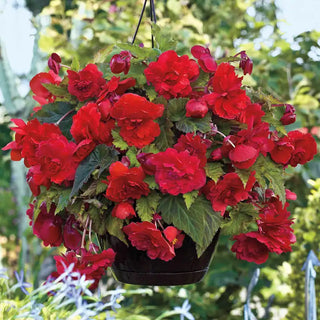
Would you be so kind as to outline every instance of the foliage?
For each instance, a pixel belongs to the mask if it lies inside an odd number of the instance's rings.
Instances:
[[[58,278],[54,281],[48,281],[42,284],[39,288],[30,290],[31,284],[25,281],[23,270],[19,273],[15,272],[17,283],[13,284],[6,272],[6,269],[0,269],[0,316],[8,320],[21,319],[38,319],[49,320],[53,318],[57,320],[70,319],[104,319],[109,320],[113,319],[150,320],[156,319],[143,315],[139,310],[133,312],[131,303],[126,302],[136,295],[153,295],[152,289],[137,289],[125,290],[121,288],[111,289],[102,288],[102,293],[94,294],[88,289],[93,280],[86,280],[85,277],[73,270],[73,264]],[[180,315],[180,319],[194,319],[189,310],[191,306],[186,299],[181,307],[176,307],[171,311],[162,311],[157,320],[168,318],[175,319],[171,316]],[[123,303],[126,306],[122,307],[119,303]]]
[[[221,48],[227,48],[228,52],[235,53],[234,48],[245,50],[254,60],[254,76],[247,79],[257,87],[262,86],[279,99],[295,105],[297,112],[297,123],[290,128],[306,127],[314,133],[318,134],[317,128],[320,118],[319,110],[320,72],[317,52],[319,33],[315,31],[307,32],[296,37],[295,41],[299,45],[292,45],[280,37],[277,26],[275,1],[240,1],[200,0],[183,2],[175,0],[165,1],[159,0],[156,7],[159,24],[166,25],[175,32],[175,37],[179,40],[178,45],[179,53],[185,52],[185,48],[198,43],[209,44],[218,57],[227,54]],[[124,1],[108,2],[110,1],[56,0],[43,10],[43,15],[49,14],[52,20],[47,29],[41,31],[40,47],[48,54],[55,50],[71,62],[73,56],[79,55],[86,61],[90,61],[93,51],[102,50],[103,60],[106,55],[110,55],[110,49],[101,49],[116,41],[124,42],[131,39],[143,1],[138,2],[133,0],[125,1],[125,6],[121,7]],[[192,308],[199,319],[238,319],[240,316],[233,316],[230,312],[242,306],[238,294],[242,285],[248,279],[253,266],[236,260],[227,252],[230,248],[228,237],[223,237],[216,257],[207,276],[202,283],[187,287],[187,295],[195,301]],[[273,256],[263,269],[264,275],[261,285],[265,289],[262,294],[265,302],[272,293],[276,294],[275,304],[280,305],[285,308],[293,301],[293,310],[290,314],[292,319],[301,318],[302,284],[303,276],[299,269],[309,248],[319,242],[310,238],[307,243],[307,249],[300,241],[299,263],[292,257],[295,273],[292,283],[293,287],[299,284],[300,288],[296,296],[292,290],[292,299],[280,292],[281,279],[286,282],[284,268],[275,269],[274,265],[280,265],[284,260],[288,260],[288,255],[277,257]],[[287,179],[291,190],[296,191],[298,195],[297,205],[305,206],[307,193],[306,182],[309,178],[320,177],[318,156],[313,162],[302,168],[297,168],[288,171]],[[145,306],[172,305],[172,298],[180,294],[183,288],[161,288],[153,297],[135,298],[136,303],[143,301]],[[149,24],[142,25],[137,43],[142,42],[149,48],[150,42]],[[304,236],[300,235],[298,241],[309,235],[308,231],[318,225],[310,220],[304,226]],[[271,25],[273,30],[267,40],[261,36],[261,31]],[[0,185],[10,183],[9,176],[1,176]],[[4,170],[0,169],[4,174],[9,173],[8,162]],[[249,15],[247,10],[250,6],[254,8]],[[302,209],[297,209],[301,218],[303,214]],[[39,6],[40,1],[26,1],[35,3]],[[300,224],[300,220],[296,222],[298,229]],[[35,12],[39,12],[42,8],[37,8]],[[119,7],[113,7],[116,2]]]
[[[301,301],[303,301],[305,286],[305,281],[301,267],[305,261],[309,251],[313,250],[319,258],[320,239],[319,235],[320,217],[320,179],[316,180],[309,180],[309,183],[312,187],[307,198],[308,199],[307,206],[303,208],[296,208],[294,213],[295,223],[294,227],[297,240],[292,253],[291,253],[289,262],[291,263],[291,271],[288,278],[291,289],[291,294],[287,297],[290,302],[289,306],[289,312],[286,319],[290,320],[304,318],[304,310],[301,306]],[[320,287],[319,282],[316,281],[316,292],[320,293]],[[317,313],[320,313],[319,305],[317,305]]]

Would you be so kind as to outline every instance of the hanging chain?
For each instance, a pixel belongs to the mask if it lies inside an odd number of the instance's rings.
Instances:
[[[131,44],[134,44],[140,26],[143,16],[146,7],[147,1],[148,0],[145,0],[143,6],[139,19],[138,24],[133,37]],[[150,17],[152,22],[156,23],[156,19],[155,6],[154,0],[150,0]],[[152,32],[151,34],[152,48],[154,48],[154,38]]]
[[[155,23],[156,23],[156,19],[155,8],[154,0],[150,0],[150,11],[151,21]],[[151,38],[152,44],[152,48],[154,48],[154,37],[152,31],[151,32]]]

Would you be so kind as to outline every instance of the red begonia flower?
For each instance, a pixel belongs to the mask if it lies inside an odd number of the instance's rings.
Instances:
[[[11,142],[1,149],[4,150],[11,150],[11,159],[14,161],[18,161],[24,158],[24,162],[26,167],[30,167],[39,163],[39,162],[35,153],[37,149],[40,142],[56,138],[62,135],[62,134],[58,126],[51,124],[46,123],[42,124],[37,120],[39,119],[34,119],[26,123],[20,119],[12,119],[11,121],[17,125],[17,127],[12,127],[11,130],[15,131],[15,141]]]
[[[62,224],[63,222],[60,216],[56,215],[55,214],[56,205],[52,204],[49,211],[47,211],[47,206],[44,201],[40,206],[40,212],[39,214],[33,223],[33,232],[38,238],[42,240],[44,245],[47,246],[56,247],[61,245],[63,240],[62,235]],[[29,217],[33,217],[33,208],[31,208],[32,211],[28,213]]]
[[[103,77],[103,73],[99,71],[95,64],[88,64],[85,68],[78,72],[71,70],[67,70],[69,80],[68,85],[68,89],[69,93],[77,97],[78,101],[84,101],[88,99],[98,97],[100,93],[102,88],[106,82]]]
[[[160,133],[160,127],[154,120],[162,116],[164,108],[163,104],[155,104],[140,96],[135,94],[127,93],[122,96],[114,105],[110,113],[113,118],[117,120],[117,124],[120,128],[120,134],[124,140],[128,143],[129,146],[134,146],[138,148],[142,148],[152,142]]]
[[[209,49],[199,45],[196,45],[191,48],[191,53],[197,60],[198,58],[198,63],[203,71],[207,73],[211,73],[215,72],[217,68],[217,64],[215,60],[212,56]]]
[[[33,98],[42,105],[49,103],[51,103],[55,101],[55,96],[46,89],[42,84],[56,84],[56,85],[60,84],[61,80],[62,79],[51,70],[47,73],[43,72],[39,73],[32,78],[30,82],[30,86],[31,90],[34,94]]]
[[[77,222],[74,216],[75,215],[70,215],[67,220],[63,228],[63,234],[62,232],[64,245],[67,249],[71,250],[75,250],[80,249],[81,245],[82,237],[81,233],[77,230],[76,225],[77,227]]]
[[[269,240],[258,232],[250,232],[245,234],[244,233],[234,236],[232,239],[236,241],[231,248],[232,252],[235,252],[238,259],[245,260],[249,262],[253,262],[257,264],[262,264],[268,259],[269,251],[268,247],[265,243]]]
[[[76,162],[80,162],[86,158],[94,149],[96,145],[96,143],[90,139],[86,139],[84,140],[83,140],[77,145],[75,150],[74,151],[73,155]]]
[[[179,230],[176,228],[172,226],[167,226],[163,231],[164,234],[166,238],[174,247],[176,249],[180,248],[183,244],[183,241],[185,237],[185,235],[181,233],[181,230]]]
[[[310,133],[303,133],[297,130],[288,133],[288,136],[290,143],[294,146],[294,150],[290,159],[289,164],[294,167],[298,165],[299,164],[304,164],[309,161],[313,159],[313,158],[317,153],[317,145],[315,140]]]
[[[136,168],[129,168],[123,165],[119,160],[111,165],[109,169],[110,175],[107,177],[108,181],[107,180],[108,187],[106,193],[106,197],[110,200],[116,202],[120,202],[125,201],[129,199],[139,199],[142,195],[147,196],[150,191],[147,183],[144,182],[145,174],[141,167]]]
[[[243,123],[246,123],[248,129],[251,129],[262,122],[261,119],[265,114],[265,113],[262,109],[261,105],[257,103],[252,104],[251,102],[250,104],[248,104],[247,108],[242,111],[237,118],[237,120]]]
[[[145,251],[150,259],[154,259],[158,258],[165,261],[168,261],[174,258],[175,254],[173,245],[171,245],[166,241],[161,232],[161,231],[156,228],[154,224],[150,222],[145,221],[138,223],[132,223],[122,228],[123,232],[127,235],[130,241],[132,246],[136,247],[139,250]]]
[[[253,147],[249,145],[241,144],[235,146],[229,153],[229,157],[235,167],[241,169],[247,169],[251,167],[255,162],[257,158],[259,155],[259,150],[258,150]]]
[[[213,112],[215,114],[222,118],[229,119],[235,119],[239,114],[241,112],[246,109],[248,104],[250,103],[250,99],[246,94],[245,90],[240,89],[241,85],[242,78],[240,78],[235,74],[234,67],[227,63],[221,63],[218,67],[216,72],[212,79],[213,93],[206,95],[201,98],[206,102],[208,106]]]
[[[112,143],[112,137],[111,132],[115,125],[115,121],[111,119],[105,121],[102,117],[106,118],[105,109],[104,111],[102,106],[101,108],[95,103],[91,102],[86,105],[80,108],[78,112],[73,117],[73,122],[70,131],[73,137],[78,144],[83,140],[92,140],[96,144],[105,144],[110,146]],[[102,114],[100,110],[103,110],[104,114]]]
[[[184,151],[188,151],[190,155],[199,157],[200,162],[200,166],[203,167],[206,165],[207,161],[206,155],[207,147],[205,140],[203,139],[199,136],[192,133],[188,133],[180,136],[177,143],[174,145],[174,149],[175,149],[180,152]]]
[[[69,142],[65,136],[62,135],[56,138],[44,141],[39,143],[38,148],[36,152],[36,156],[39,162],[41,172],[44,177],[57,184],[61,184],[65,181],[74,181],[75,172],[77,167],[73,154],[76,148],[76,144],[72,142]]]
[[[274,148],[270,151],[270,155],[273,161],[274,161],[281,164],[286,165],[288,164],[292,156],[293,150],[294,152],[294,147],[290,142],[289,138],[286,136],[284,137],[274,141]]]
[[[239,176],[235,173],[228,173],[221,177],[216,183],[212,180],[208,182],[204,188],[202,189],[207,199],[211,202],[213,210],[219,212],[223,215],[228,205],[229,206],[234,206],[240,202],[240,201],[248,199],[249,194]]]
[[[198,78],[199,74],[199,68],[196,62],[192,60],[186,55],[179,57],[175,51],[169,50],[161,54],[156,62],[151,62],[147,68],[144,71],[147,81],[153,84],[155,90],[158,94],[163,96],[167,99],[173,98],[184,97],[188,96],[192,91],[190,83]]]
[[[293,224],[292,219],[289,219],[290,213],[286,210],[289,205],[287,202],[283,207],[282,202],[277,197],[273,197],[266,202],[264,207],[260,209],[259,220],[257,220],[257,224],[259,229],[259,232],[268,238],[269,240],[267,245],[270,252],[274,252],[278,254],[284,252],[288,252],[292,251],[291,246],[296,240],[296,239],[293,233],[293,229],[289,226]]]
[[[120,77],[117,77],[113,76],[104,86],[101,91],[98,98],[97,103],[99,103],[106,100],[110,101],[112,104],[119,100],[120,96],[124,94],[128,89],[136,85],[136,81],[135,79],[131,77],[120,81]]]
[[[61,256],[54,256],[55,262],[56,260],[57,275],[63,274],[68,266],[73,263],[74,264],[73,271],[78,272],[82,275],[85,275],[86,280],[94,280],[94,283],[88,289],[92,290],[96,289],[100,280],[105,273],[106,269],[112,265],[114,261],[116,253],[110,248],[101,252],[102,253],[95,254],[84,249],[81,250],[81,256],[77,256],[77,254],[73,251],[69,251],[65,254]]]
[[[153,155],[151,160],[151,164],[155,165],[156,169],[155,176],[155,180],[159,186],[162,193],[168,193],[174,195],[183,194],[201,188],[206,183],[206,175],[200,160],[197,156],[191,154],[187,151],[179,152],[175,149],[169,147],[165,152],[161,152]]]
[[[29,187],[33,195],[33,196],[37,197],[40,193],[41,192],[40,185],[45,185],[47,188],[48,189],[50,188],[51,184],[50,180],[46,179],[45,183],[43,183],[37,184],[34,180],[34,174],[38,174],[35,172],[36,166],[30,168],[26,176],[26,180]],[[39,165],[38,167],[40,167]]]

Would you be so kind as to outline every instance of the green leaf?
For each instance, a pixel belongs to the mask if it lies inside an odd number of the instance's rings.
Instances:
[[[70,196],[71,190],[71,188],[66,188],[68,189],[61,189],[59,193],[59,197],[57,205],[55,212],[55,214],[59,213],[60,212],[66,208],[69,203]]]
[[[232,56],[228,56],[228,57],[221,58],[217,60],[217,64],[219,64],[225,62],[237,62],[241,60],[241,58]]]
[[[126,151],[126,156],[128,157],[130,162],[130,166],[134,166],[139,167],[140,165],[140,164],[136,157],[137,153],[137,148],[133,146],[131,147],[129,147],[127,153]]]
[[[81,197],[92,197],[96,195],[96,190],[98,182],[97,180],[94,180],[85,190],[81,195]],[[106,183],[105,186],[107,187]]]
[[[108,55],[113,51],[114,45],[110,45],[105,48],[99,50],[94,56],[92,63],[96,64],[97,63],[104,63]]]
[[[154,101],[154,100],[157,96],[157,94],[154,88],[154,87],[149,86],[149,87],[146,88],[146,92],[148,97],[151,102]]]
[[[142,148],[142,152],[145,153],[158,153],[159,151],[159,149],[154,145],[156,144],[152,144],[148,145]]]
[[[153,23],[152,24],[152,34],[154,35],[155,41],[159,50],[163,52],[169,50],[175,50],[176,46],[176,41],[174,40],[169,28],[167,27],[162,27],[160,28],[157,24]]]
[[[167,8],[175,14],[178,15],[181,13],[182,9],[182,5],[180,1],[178,0],[168,0],[167,3]]]
[[[194,190],[194,191],[183,194],[183,196],[187,209],[190,209],[191,205],[193,204],[195,200],[198,196],[199,195],[199,191],[198,190]]]
[[[142,221],[147,221],[151,222],[153,215],[157,210],[158,204],[159,206],[160,195],[156,192],[152,192],[147,197],[143,196],[139,199],[136,200],[136,206],[137,212],[139,216]]]
[[[75,55],[72,61],[71,68],[71,70],[78,72],[80,68],[80,63],[77,57]]]
[[[203,86],[207,85],[209,78],[209,74],[200,69],[200,73],[198,79],[196,81],[192,82],[191,86],[194,87],[205,87]],[[196,88],[195,91],[197,91]]]
[[[72,125],[72,117],[76,112],[74,106],[68,103],[64,102],[54,102],[56,103],[49,104],[42,106],[42,109],[35,113],[33,117],[37,119],[42,123],[56,123],[63,118],[63,120],[59,122],[59,127],[64,136],[65,136],[69,139],[73,138],[70,133],[70,129]]]
[[[96,193],[97,195],[106,191],[107,187],[107,184],[99,180],[96,187]]]
[[[182,230],[192,238],[196,243],[198,256],[200,256],[209,245],[220,226],[221,222],[221,217],[219,213],[212,211],[211,203],[202,196],[198,197],[191,206],[189,210],[187,208],[184,200],[182,196],[165,195],[160,201],[158,209],[164,220],[167,224],[172,224],[179,229]]]
[[[128,244],[124,234],[121,229],[122,229],[124,222],[124,220],[114,217],[110,214],[109,214],[106,219],[106,229],[109,234],[116,237],[123,242],[128,246]]]
[[[217,181],[224,173],[224,172],[222,168],[223,165],[221,163],[217,162],[208,162],[205,167],[205,169],[206,175],[214,181],[217,182]]]
[[[116,45],[118,46],[117,47],[123,50],[129,51],[130,52],[136,57],[140,60],[148,60],[146,59],[152,60],[156,60],[156,59],[159,54],[160,53],[156,50],[151,48],[145,47],[141,48],[140,46],[133,44],[133,45],[125,43],[120,43]]]
[[[222,234],[229,235],[234,235],[247,232],[248,226],[258,218],[258,212],[256,208],[253,204],[247,203],[239,203],[236,207],[232,208],[232,209],[229,213],[231,219],[227,220],[223,220],[222,226]]]
[[[68,212],[72,213],[79,217],[80,216],[85,212],[85,205],[82,200],[82,199],[77,198],[72,204],[68,206]]]
[[[153,176],[146,176],[144,180],[144,182],[146,182],[151,190],[159,189],[159,187],[157,183],[155,181],[155,177]]]
[[[86,182],[88,182],[92,172],[99,167],[99,177],[102,172],[108,168],[114,162],[118,160],[117,153],[114,149],[105,145],[98,145],[91,154],[80,163],[76,171],[75,178],[72,190],[70,196],[71,197],[77,194],[78,192]]]
[[[265,101],[268,105],[277,104],[283,104],[283,102],[282,102],[271,95],[266,94],[261,91],[261,89],[260,89],[257,91],[250,89],[251,92],[260,100],[261,100]]]
[[[193,132],[199,131],[203,133],[209,132],[211,130],[210,123],[211,117],[209,113],[203,118],[199,119],[187,117],[185,117],[176,123],[176,128],[184,133]]]
[[[250,168],[251,169],[244,169],[246,170],[236,168],[235,171],[237,173],[241,180],[244,186],[246,186],[247,183],[251,173],[254,170]]]
[[[68,91],[67,86],[61,86],[50,83],[44,84],[46,83],[42,83],[42,87],[43,86],[51,93],[56,96],[63,96],[61,97],[68,96],[71,100],[71,96]]]
[[[83,202],[93,205],[91,206],[94,206],[99,209],[102,209],[103,205],[103,203],[99,201],[99,200],[95,198],[90,198],[92,199],[87,199]]]
[[[66,194],[67,193],[71,190],[70,189],[66,189],[64,190],[60,187],[56,185],[53,185],[50,189],[46,190],[46,189],[41,187],[41,193],[36,197],[37,201],[34,209],[33,220],[35,221],[40,212],[40,207],[43,202],[46,202],[47,210],[48,211],[49,211],[52,203],[58,204],[59,202],[60,196],[63,190]],[[65,195],[64,193],[63,198]]]
[[[285,110],[285,107],[280,106],[278,107],[273,107],[268,110],[263,110],[265,111],[265,115],[262,117],[262,121],[269,123],[272,126],[279,132],[280,132],[285,135],[287,134],[285,127],[281,122],[280,120]]]
[[[286,202],[285,188],[284,181],[285,183],[284,174],[284,170],[282,165],[274,163],[269,156],[265,157],[260,155],[257,160],[252,167],[248,171],[247,169],[249,175],[249,171],[255,170],[256,172],[255,176],[257,180],[263,188],[267,187],[273,190],[276,195],[279,195],[279,199],[284,203]]]
[[[112,142],[115,147],[120,149],[121,150],[127,150],[129,146],[128,145],[123,139],[120,135],[119,130],[112,130],[112,132],[113,142]]]
[[[171,99],[168,104],[167,106],[168,112],[169,117],[171,121],[179,121],[185,118],[186,110],[186,104],[188,100],[189,99],[184,98],[181,98],[177,99]]]
[[[152,319],[146,316],[140,315],[129,315],[131,316],[126,316],[126,320],[150,320]]]
[[[174,142],[173,137],[174,139],[174,134],[172,130],[170,129],[173,127],[173,123],[168,119],[164,117],[163,117],[158,120],[159,122],[161,132],[159,136],[155,138],[155,144],[159,149],[160,151],[164,151],[168,148],[172,146]]]
[[[89,209],[86,211],[92,221],[92,229],[99,235],[105,235],[107,231],[107,218],[108,214],[107,211],[99,208],[94,205],[90,205]]]
[[[133,61],[131,64],[129,72],[126,76],[126,78],[132,77],[136,80],[138,85],[142,86],[146,84],[147,82],[146,78],[144,74],[144,71],[146,67],[142,62],[137,62]]]

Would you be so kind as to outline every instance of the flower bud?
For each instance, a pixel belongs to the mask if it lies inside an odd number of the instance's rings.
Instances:
[[[72,225],[67,223],[64,227],[63,230],[63,236],[64,246],[68,249],[72,250],[76,250],[80,248],[81,244],[82,237],[79,231],[72,227]]]
[[[286,104],[286,109],[283,115],[280,120],[283,125],[288,125],[294,123],[296,121],[296,117],[295,110],[294,106],[290,105],[291,104]]]
[[[198,45],[196,45],[191,48],[191,53],[196,59],[200,59],[202,55],[204,55],[209,54],[210,56],[210,50],[208,48]]]
[[[122,203],[118,203],[113,209],[112,212],[112,216],[117,218],[120,219],[132,218],[132,217],[136,216],[136,214],[133,207],[130,203],[126,202],[120,202]]]
[[[217,64],[213,57],[212,56],[209,49],[202,46],[196,45],[191,48],[191,52],[193,56],[197,59],[198,59],[198,63],[201,68],[204,72],[209,73],[215,72],[217,68]]]
[[[132,54],[128,51],[122,51],[118,54],[115,54],[111,59],[110,64],[110,68],[113,73],[118,74],[122,72],[124,72],[124,74],[127,74],[129,72],[130,66],[130,61],[132,57]]]
[[[192,99],[188,101],[186,105],[186,115],[187,117],[198,118],[202,118],[207,114],[208,110],[206,103],[195,99]]]
[[[59,71],[61,67],[60,62],[61,64],[61,59],[59,55],[56,53],[52,53],[48,60],[48,66],[50,70],[52,70],[55,74],[59,74]]]
[[[241,52],[236,55],[236,56],[240,54],[241,60],[239,64],[239,66],[243,71],[244,74],[251,74],[253,69],[253,64],[252,60],[248,57],[245,51],[241,51]]]
[[[144,172],[149,175],[153,175],[155,174],[156,166],[151,163],[153,154],[151,153],[141,153],[136,156],[136,157],[140,164]]]
[[[129,157],[126,156],[122,156],[121,161],[121,163],[125,165],[127,167],[131,166],[130,165],[130,161]]]

